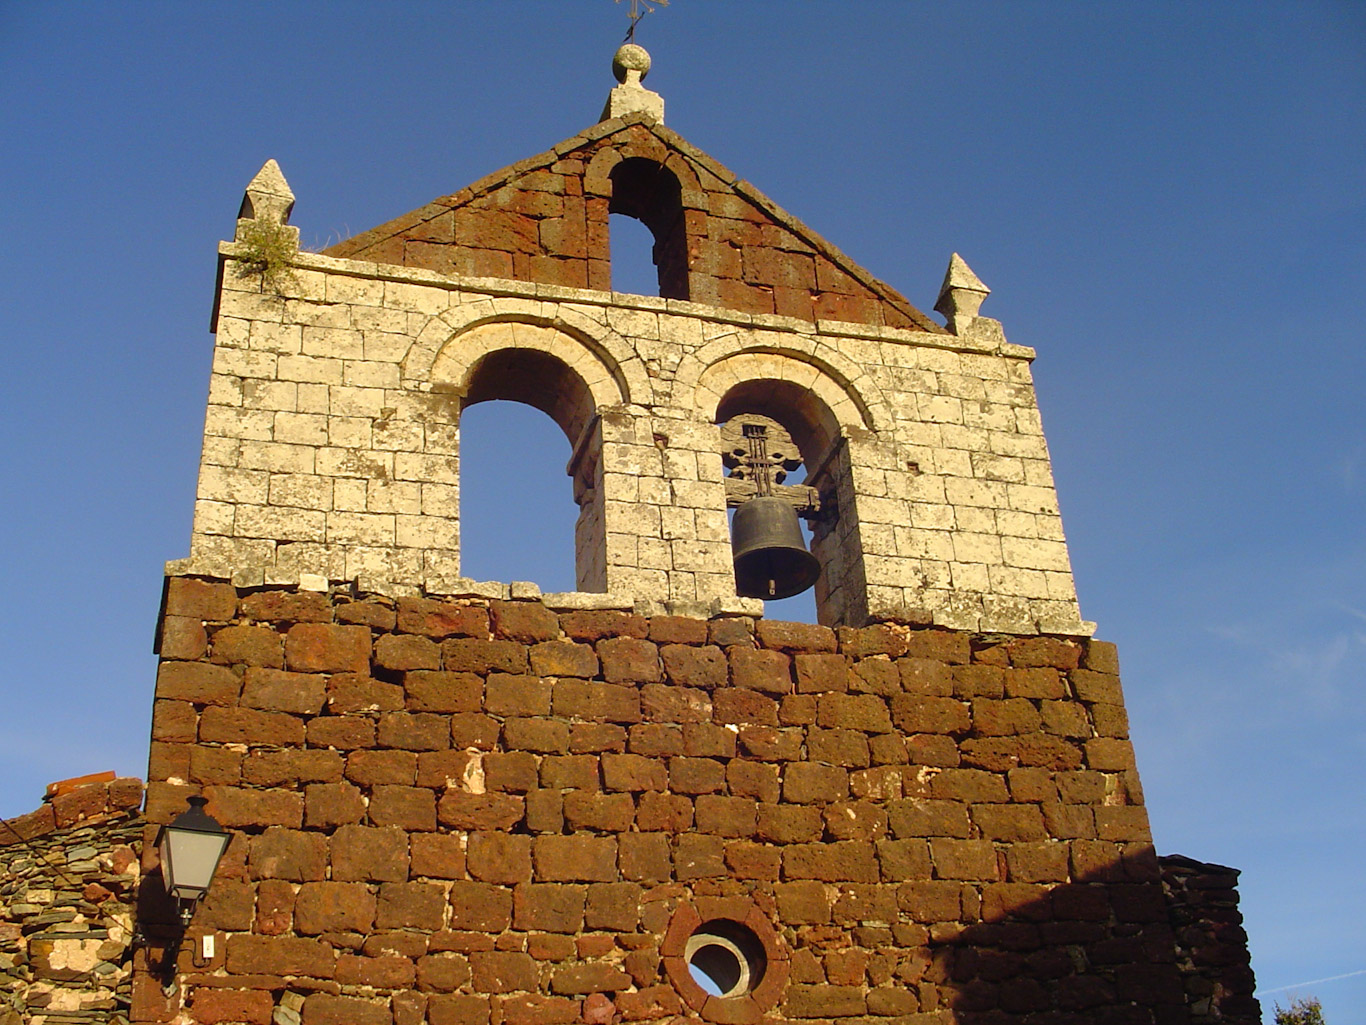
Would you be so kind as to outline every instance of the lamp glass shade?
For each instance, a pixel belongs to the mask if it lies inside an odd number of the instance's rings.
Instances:
[[[203,811],[204,798],[190,798],[191,808],[163,829],[160,844],[161,867],[166,891],[181,901],[195,901],[207,892],[219,862],[232,838],[213,818]]]

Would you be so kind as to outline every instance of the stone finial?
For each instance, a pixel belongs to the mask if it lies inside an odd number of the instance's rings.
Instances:
[[[600,120],[607,120],[633,113],[642,113],[662,123],[664,114],[664,100],[659,94],[645,88],[641,83],[651,68],[651,57],[644,48],[634,43],[626,43],[617,50],[612,61],[613,74],[620,84],[611,90]]]
[[[269,159],[247,186],[238,215],[239,220],[263,220],[282,225],[287,224],[295,201],[295,197],[275,159]]]
[[[960,335],[977,318],[980,305],[991,291],[977,276],[956,251],[951,256],[943,283],[934,309],[946,316],[948,330]]]

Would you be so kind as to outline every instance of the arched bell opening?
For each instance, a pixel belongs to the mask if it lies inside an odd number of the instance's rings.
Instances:
[[[738,383],[723,396],[718,409],[728,508],[732,510],[731,527],[737,594],[766,599],[768,616],[788,619],[833,623],[838,615],[827,599],[840,582],[836,501],[840,426],[825,403],[809,390],[788,381],[759,379]]]
[[[482,404],[518,403],[540,410],[559,426],[566,443],[555,446],[545,431],[514,412],[497,412],[485,423],[482,414],[468,420],[497,433],[494,453],[479,452],[489,465],[480,469],[512,477],[533,475],[546,480],[565,471],[572,477],[572,495],[578,509],[572,532],[556,528],[554,495],[545,487],[528,490],[502,484],[492,490],[502,508],[494,511],[505,518],[526,516],[526,532],[542,545],[547,536],[574,548],[573,590],[606,591],[604,519],[602,510],[598,429],[595,398],[582,376],[556,356],[534,348],[510,347],[489,352],[470,367],[460,404],[462,447],[467,449],[472,442],[465,429],[470,408]],[[462,574],[479,561],[470,550],[479,542],[466,531],[462,543]],[[552,590],[570,589],[552,573],[524,577]],[[557,450],[548,456],[547,445]],[[467,507],[462,493],[462,509]]]
[[[607,208],[610,214],[626,215],[643,223],[653,235],[652,259],[657,272],[658,295],[665,298],[686,299],[690,298],[688,278],[688,253],[681,185],[677,176],[662,164],[642,157],[632,157],[620,161],[611,169],[612,194]],[[619,254],[612,252],[613,281],[617,280],[616,260]]]

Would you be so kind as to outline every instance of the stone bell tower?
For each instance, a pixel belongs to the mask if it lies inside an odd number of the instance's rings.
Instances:
[[[1210,1014],[1233,984],[1213,978],[1174,934],[1128,738],[1115,654],[1080,617],[1025,349],[977,312],[989,290],[954,253],[936,304],[946,328],[663,123],[664,101],[643,85],[649,55],[625,45],[602,120],[566,141],[318,254],[298,252],[291,189],[272,160],[248,186],[233,241],[221,244],[213,368],[190,556],[168,565],[146,814],[154,829],[200,794],[234,842],[185,945],[141,955],[136,1020],[370,1025],[692,1021],[965,1022],[1254,1020]],[[546,412],[567,435],[577,518],[577,591],[543,595],[533,584],[472,582],[461,572],[459,423],[466,407],[488,399],[520,400]],[[610,214],[634,216],[653,232],[658,296],[611,292]],[[762,598],[815,580],[820,626],[765,621]],[[780,526],[742,526],[761,509]]]

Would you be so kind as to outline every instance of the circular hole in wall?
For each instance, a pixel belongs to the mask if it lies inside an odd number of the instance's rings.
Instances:
[[[690,935],[683,954],[692,978],[708,995],[724,998],[743,996],[752,992],[762,981],[767,961],[762,943],[749,928],[736,921],[717,919],[702,924]]]

